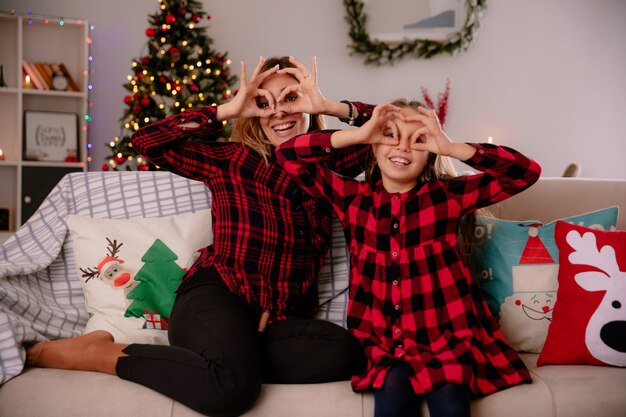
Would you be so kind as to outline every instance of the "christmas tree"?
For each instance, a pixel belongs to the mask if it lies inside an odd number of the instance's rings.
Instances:
[[[176,264],[177,256],[172,250],[159,239],[157,238],[141,259],[144,264],[134,278],[140,283],[127,294],[127,298],[132,301],[125,313],[126,318],[132,316],[142,318],[146,311],[160,315],[163,320],[169,318],[174,301],[176,289],[180,283],[185,271]]]
[[[160,0],[160,9],[157,14],[149,15],[149,26],[145,32],[148,37],[147,54],[132,61],[133,74],[128,76],[128,82],[124,86],[128,93],[124,98],[125,110],[122,119],[122,130],[120,135],[113,138],[108,145],[111,152],[101,169],[152,170],[158,169],[135,152],[130,141],[132,134],[145,125],[168,116],[196,107],[222,103],[232,97],[231,87],[237,80],[237,76],[231,75],[229,69],[230,61],[225,53],[218,53],[212,49],[212,39],[206,34],[207,28],[200,25],[204,17],[210,18],[202,9],[202,4],[196,0]],[[225,123],[225,130],[211,137],[206,137],[202,140],[216,140],[222,137],[228,137],[229,126]]]

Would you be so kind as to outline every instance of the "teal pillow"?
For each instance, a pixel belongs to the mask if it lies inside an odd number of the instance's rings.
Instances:
[[[552,317],[552,312],[555,304],[558,285],[558,250],[554,239],[555,221],[545,224],[533,220],[521,221],[511,221],[478,216],[475,232],[476,241],[471,252],[470,270],[479,283],[490,310],[499,323],[504,334],[513,348],[519,351],[540,353],[543,346]],[[564,221],[600,230],[614,230],[617,223],[618,206],[566,218]]]

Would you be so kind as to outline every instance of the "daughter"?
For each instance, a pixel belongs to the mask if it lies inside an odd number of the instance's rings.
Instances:
[[[531,380],[530,374],[519,357],[509,346],[463,262],[457,243],[457,234],[461,217],[521,192],[538,180],[541,169],[538,163],[509,148],[486,144],[453,143],[442,130],[435,112],[416,103],[400,100],[377,106],[370,120],[361,127],[353,130],[315,132],[296,137],[280,145],[277,152],[278,161],[311,194],[328,202],[342,223],[351,256],[351,274],[348,326],[361,343],[369,360],[366,372],[351,378],[354,391],[374,389],[376,417],[417,415],[421,396],[426,398],[431,416],[470,416],[470,394],[485,395]],[[367,181],[362,182],[333,173],[320,163],[331,157],[337,149],[351,145],[369,143],[375,160]],[[453,171],[446,157],[455,158],[482,172],[475,175],[455,177],[448,173]]]

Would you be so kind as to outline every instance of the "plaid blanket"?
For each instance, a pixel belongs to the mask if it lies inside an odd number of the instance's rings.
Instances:
[[[19,374],[24,367],[25,353],[22,343],[77,336],[81,334],[88,319],[81,284],[75,270],[72,242],[64,219],[69,213],[101,218],[124,219],[139,217],[161,217],[193,212],[211,207],[211,192],[201,183],[166,172],[82,172],[68,174],[55,187],[30,219],[0,247],[0,384]],[[329,256],[320,273],[319,286],[321,310],[317,317],[332,321],[345,327],[345,311],[347,303],[348,269],[348,257],[340,224],[335,220],[333,227],[333,241]]]

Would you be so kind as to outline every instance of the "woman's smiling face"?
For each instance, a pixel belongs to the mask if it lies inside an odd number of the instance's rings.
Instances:
[[[285,88],[299,83],[296,79],[290,75],[286,74],[274,74],[266,79],[263,83],[260,88],[267,90],[274,99],[276,106],[276,113],[270,117],[263,117],[259,118],[261,127],[266,136],[275,147],[297,135],[308,132],[309,124],[307,115],[300,113],[287,114],[282,110],[283,103],[275,102]],[[291,103],[300,98],[297,92],[293,92],[284,98],[285,103]],[[270,105],[265,97],[259,96],[256,103],[261,107]]]

